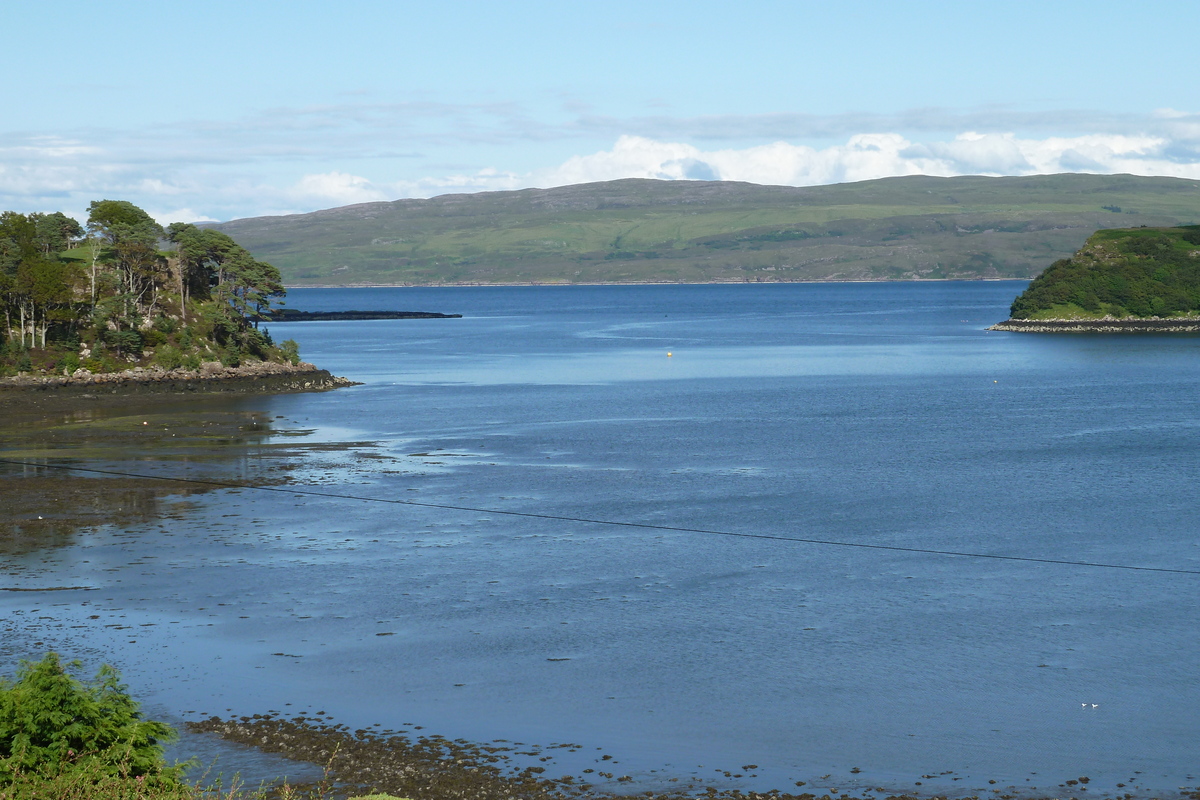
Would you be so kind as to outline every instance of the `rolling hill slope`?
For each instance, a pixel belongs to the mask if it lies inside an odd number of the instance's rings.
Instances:
[[[1200,181],[1170,178],[1065,174],[1027,177],[902,177],[820,187],[763,186],[744,183],[631,179],[554,188],[472,194],[352,205],[300,215],[243,219],[216,225],[259,258],[278,266],[287,285],[430,285],[464,283],[584,283],[1029,278],[1074,251],[1097,229],[1200,223]]]

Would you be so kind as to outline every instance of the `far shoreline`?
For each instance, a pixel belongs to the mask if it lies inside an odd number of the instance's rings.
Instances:
[[[610,286],[741,286],[843,284],[969,283],[1019,281],[1029,282],[1034,278],[1002,278],[982,277],[975,278],[852,279],[844,278],[787,281],[781,280],[758,281],[754,280],[722,280],[690,282],[662,281],[594,282],[550,282],[540,281],[518,282],[457,282],[435,283],[355,283],[332,285],[327,284],[313,285],[290,285],[286,287],[289,291],[297,289],[347,289],[392,288],[533,287],[552,287],[556,288]]]

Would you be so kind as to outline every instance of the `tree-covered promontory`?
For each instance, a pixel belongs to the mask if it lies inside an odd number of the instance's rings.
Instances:
[[[1010,313],[1013,320],[1082,320],[1106,318],[1164,319],[1200,316],[1200,224],[1168,228],[1141,227],[1097,231],[1072,257],[1054,262],[1013,302]]]
[[[176,222],[164,229],[145,211],[126,201],[103,200],[90,203],[86,227],[62,213],[42,214],[0,213],[0,304],[3,308],[4,337],[0,338],[0,376],[26,372],[72,374],[81,369],[94,373],[113,372],[137,366],[198,369],[203,362],[217,361],[232,367],[246,361],[298,361],[294,341],[277,347],[260,324],[285,292],[277,269],[258,260],[224,233]]]

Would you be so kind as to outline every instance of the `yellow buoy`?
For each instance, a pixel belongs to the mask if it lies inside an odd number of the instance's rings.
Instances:
[[[672,352],[668,352],[667,355],[667,357],[672,357]]]

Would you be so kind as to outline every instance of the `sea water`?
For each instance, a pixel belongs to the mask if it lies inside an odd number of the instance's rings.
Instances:
[[[1090,793],[1160,792],[1195,784],[1200,755],[1198,459],[1200,440],[1200,338],[1184,335],[1041,335],[991,332],[1023,282],[293,290],[287,304],[301,310],[408,310],[463,314],[463,318],[271,324],[274,340],[297,339],[305,359],[363,384],[334,392],[219,401],[270,412],[292,437],[330,445],[300,455],[289,484],[308,493],[233,490],[190,499],[192,510],[166,522],[91,532],[56,554],[24,557],[8,581],[22,586],[93,585],[89,594],[6,593],[0,600],[31,657],[50,645],[116,662],[137,694],[167,717],[321,710],[351,727],[416,725],[453,738],[582,743],[584,751],[557,759],[554,775],[590,767],[633,776],[640,789],[680,776],[755,788],[946,793],[1008,788],[1058,795],[1065,780],[1088,776]]]

